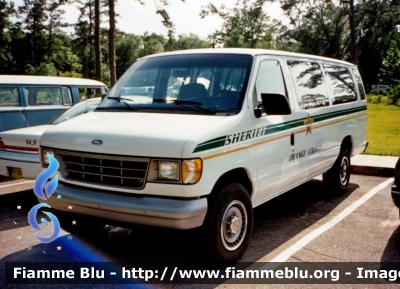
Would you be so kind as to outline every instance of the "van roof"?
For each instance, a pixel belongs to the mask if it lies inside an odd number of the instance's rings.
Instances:
[[[84,87],[87,86],[94,87],[98,86],[102,87],[107,86],[103,83],[95,80],[80,78],[64,77],[42,76],[20,75],[0,75],[0,84],[18,84],[53,85],[75,85]]]
[[[195,49],[183,50],[161,53],[150,55],[142,58],[142,59],[155,57],[167,55],[192,54],[211,54],[215,53],[228,54],[245,54],[254,56],[259,55],[267,55],[290,56],[304,58],[315,60],[328,61],[342,64],[348,66],[357,66],[353,64],[342,60],[325,57],[308,54],[305,54],[290,52],[275,50],[260,49],[244,48],[205,48],[203,49]]]

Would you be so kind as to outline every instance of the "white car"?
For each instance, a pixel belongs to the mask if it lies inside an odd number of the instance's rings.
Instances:
[[[0,133],[0,175],[15,178],[36,179],[37,175],[43,170],[40,164],[38,152],[39,148],[40,139],[45,130],[50,128],[57,124],[77,116],[93,110],[99,105],[101,98],[93,98],[79,103],[73,106],[48,124],[6,131]]]

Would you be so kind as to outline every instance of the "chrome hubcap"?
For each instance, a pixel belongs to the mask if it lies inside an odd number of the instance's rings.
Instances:
[[[236,200],[231,202],[227,207],[223,215],[221,226],[221,236],[222,242],[224,246],[228,251],[232,251],[237,249],[242,243],[246,234],[247,228],[247,213],[245,207],[242,202]]]
[[[347,157],[343,157],[341,162],[340,175],[340,180],[342,185],[346,185],[348,176],[349,161]]]

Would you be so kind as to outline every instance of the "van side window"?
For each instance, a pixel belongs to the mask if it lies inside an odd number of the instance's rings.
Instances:
[[[62,87],[26,87],[25,90],[25,94],[27,98],[27,102],[29,106],[44,105],[64,105],[63,98]],[[68,104],[67,102],[66,105]]]
[[[289,61],[287,62],[292,79],[295,85],[298,101],[300,108],[305,110],[310,109],[321,107],[329,106],[329,96],[326,86],[324,77],[321,69],[318,63],[303,61]]]
[[[324,68],[328,75],[329,76],[330,88],[332,92],[332,104],[335,105],[350,102],[357,101],[357,95],[355,89],[355,85],[349,70],[347,68],[340,66],[336,66],[332,65],[324,64]]]
[[[357,69],[356,68],[352,68],[353,74],[355,78],[355,79],[358,89],[361,99],[361,100],[365,100],[366,95],[365,92],[362,80],[360,75]]]
[[[19,96],[18,91],[16,87],[0,87],[0,106],[19,106],[20,104]]]
[[[281,69],[279,62],[275,60],[264,60],[260,64],[256,81],[256,91],[258,96],[261,96],[262,93],[278,93],[286,95],[286,91]]]

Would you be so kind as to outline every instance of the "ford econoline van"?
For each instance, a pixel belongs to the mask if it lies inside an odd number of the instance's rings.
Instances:
[[[111,90],[95,111],[60,124],[44,133],[40,145],[41,163],[46,167],[52,154],[59,163],[59,183],[55,192],[47,201],[66,227],[73,219],[80,218],[80,228],[87,230],[106,224],[131,223],[179,229],[203,227],[204,241],[211,257],[217,262],[232,263],[239,260],[249,245],[253,224],[253,208],[321,174],[329,189],[338,193],[346,191],[350,178],[350,157],[366,149],[366,99],[362,81],[356,66],[347,62],[316,56],[277,51],[250,49],[200,49],[157,54],[143,58],[134,63]],[[80,215],[69,217],[68,212]]]
[[[95,97],[96,92],[100,96],[108,91],[106,85],[98,81],[88,79],[61,77],[33,76],[16,75],[0,75],[0,132],[2,131],[32,126],[40,125],[48,123],[70,107],[80,101],[80,93],[86,93],[87,98]]]

